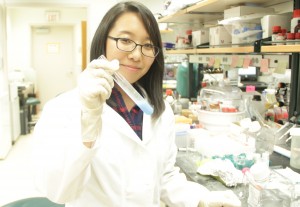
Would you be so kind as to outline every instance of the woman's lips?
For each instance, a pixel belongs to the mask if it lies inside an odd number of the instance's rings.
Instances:
[[[140,69],[139,68],[135,66],[127,65],[121,65],[125,68],[124,69],[132,71],[136,71]]]

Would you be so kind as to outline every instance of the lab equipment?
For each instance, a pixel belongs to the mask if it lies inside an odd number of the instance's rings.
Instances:
[[[226,85],[220,85],[218,86],[208,86],[201,89],[200,94],[198,98],[201,109],[197,111],[199,121],[206,129],[214,131],[222,131],[225,129],[227,129],[230,123],[237,122],[244,118],[245,118],[245,112],[244,101],[242,97],[242,91],[238,87]]]
[[[249,186],[248,207],[266,207],[270,206],[275,207],[286,207],[295,206],[291,204],[295,202],[295,186],[290,178],[285,175],[279,172],[282,170],[272,170],[262,162],[259,161],[251,167],[249,172],[254,179],[255,183],[249,181]],[[262,188],[258,188],[254,184],[258,184]]]
[[[250,172],[250,169],[246,167],[242,169],[243,174],[245,175],[249,183],[255,188],[259,190],[262,190],[263,189],[261,185],[255,181],[255,180],[253,176]]]
[[[142,111],[148,115],[152,115],[153,111],[154,111],[152,106],[148,103],[146,99],[143,98],[129,82],[118,72],[116,72],[112,75],[114,80],[124,91],[140,108]],[[102,55],[97,59],[105,59],[106,61],[106,57],[103,55]]]

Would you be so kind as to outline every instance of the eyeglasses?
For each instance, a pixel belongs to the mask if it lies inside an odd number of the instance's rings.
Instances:
[[[127,38],[117,38],[109,36],[107,37],[109,38],[116,41],[116,45],[119,50],[127,52],[132,52],[137,46],[141,46],[141,51],[143,55],[149,57],[154,58],[158,55],[159,51],[159,49],[158,47],[151,44],[143,44],[145,45],[138,44],[132,40]]]

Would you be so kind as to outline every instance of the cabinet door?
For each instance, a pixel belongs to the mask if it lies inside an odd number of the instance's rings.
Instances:
[[[8,153],[10,149],[12,144],[11,137],[11,124],[10,115],[9,96],[7,80],[7,78],[4,65],[4,57],[5,47],[5,29],[6,31],[5,24],[4,15],[5,15],[3,3],[3,0],[0,0],[0,159],[4,159]]]

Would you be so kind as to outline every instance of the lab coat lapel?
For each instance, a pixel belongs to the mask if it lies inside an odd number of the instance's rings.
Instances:
[[[143,116],[143,140],[144,144],[146,144],[151,140],[152,134],[152,121],[151,116],[144,113]]]
[[[115,111],[109,106],[106,103],[103,108],[102,118],[103,120],[101,121],[110,122],[109,124],[112,126],[114,126],[115,130],[117,130],[121,132],[124,136],[128,136],[131,139],[136,142],[141,143],[140,139],[134,131],[122,117]],[[112,118],[113,117],[115,118]]]

